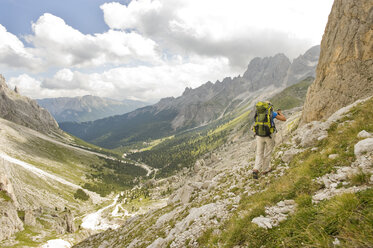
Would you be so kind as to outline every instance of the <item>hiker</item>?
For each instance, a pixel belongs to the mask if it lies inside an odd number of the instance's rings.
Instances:
[[[255,165],[253,169],[253,178],[257,179],[260,171],[263,175],[271,171],[270,165],[271,155],[272,151],[274,147],[274,134],[276,130],[274,122],[275,118],[281,121],[286,121],[286,117],[282,113],[280,108],[275,113],[273,110],[273,105],[268,101],[263,102],[258,102],[256,105],[255,122],[253,128],[256,138],[256,143],[257,145],[256,150],[256,154]]]

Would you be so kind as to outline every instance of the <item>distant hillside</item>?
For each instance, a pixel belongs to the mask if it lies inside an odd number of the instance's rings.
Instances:
[[[302,80],[302,81],[287,88],[272,98],[270,100],[276,109],[280,109],[285,110],[290,109],[295,107],[299,107],[303,105],[307,92],[308,87],[311,85],[315,78],[311,77],[307,77],[309,78]]]
[[[52,98],[40,99],[36,101],[40,104],[39,105],[47,109],[55,118],[59,122],[78,122],[91,121],[111,116],[117,115],[121,115],[147,105],[147,103],[139,101],[130,100],[126,100],[120,101],[96,96],[86,95],[88,96],[74,97],[70,97]]]
[[[62,129],[91,143],[108,148],[115,148],[124,144],[147,141],[150,139],[157,139],[166,136],[172,135],[188,129],[204,125],[225,117],[238,109],[247,107],[255,99],[259,97],[270,97],[274,94],[282,90],[288,83],[289,77],[299,77],[301,81],[304,78],[296,73],[296,69],[290,70],[292,64],[288,58],[283,54],[278,54],[272,57],[255,58],[251,61],[243,75],[232,78],[226,78],[215,83],[208,82],[195,89],[187,88],[181,96],[176,98],[172,97],[163,99],[154,105],[139,109],[121,116],[117,116],[91,122],[87,122],[79,124],[75,123],[59,123]],[[305,74],[302,66],[302,74],[306,75],[314,73],[314,67],[307,67],[309,72]],[[306,64],[314,64],[314,57]],[[308,57],[306,55],[302,61],[306,61]]]

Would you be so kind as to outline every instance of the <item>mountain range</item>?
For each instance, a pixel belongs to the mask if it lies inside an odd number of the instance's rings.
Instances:
[[[74,123],[59,123],[62,129],[88,142],[108,148],[114,148],[126,144],[141,142],[174,134],[192,128],[207,124],[212,121],[226,117],[234,110],[240,108],[247,109],[249,104],[253,99],[265,96],[269,97],[285,88],[310,76],[314,76],[320,47],[316,46],[311,48],[292,62],[283,54],[278,54],[272,57],[254,58],[249,64],[243,75],[232,78],[228,77],[214,83],[208,82],[195,89],[186,88],[182,95],[176,98],[172,97],[162,99],[156,104],[135,110],[123,115],[101,119],[92,122]]]
[[[120,101],[112,99],[97,97],[99,96],[85,95],[87,96],[73,97],[47,98],[43,99],[38,99],[37,101],[40,106],[46,109],[51,113],[58,123],[63,122],[78,122],[91,121],[103,118],[110,116],[119,115],[129,112],[141,107],[148,105],[148,103],[132,100],[124,100]]]

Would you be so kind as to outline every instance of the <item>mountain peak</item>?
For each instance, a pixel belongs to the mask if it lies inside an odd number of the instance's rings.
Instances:
[[[282,85],[287,74],[288,70],[291,65],[290,59],[282,53],[279,53],[274,56],[261,58],[257,57],[252,60],[249,64],[247,69],[243,75],[243,78],[247,80],[251,83],[250,86],[253,91],[272,85],[278,87]]]

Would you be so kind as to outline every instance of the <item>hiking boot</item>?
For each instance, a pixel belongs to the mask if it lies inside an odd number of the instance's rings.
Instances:
[[[257,170],[253,170],[252,175],[253,175],[253,179],[258,179],[258,171]]]

